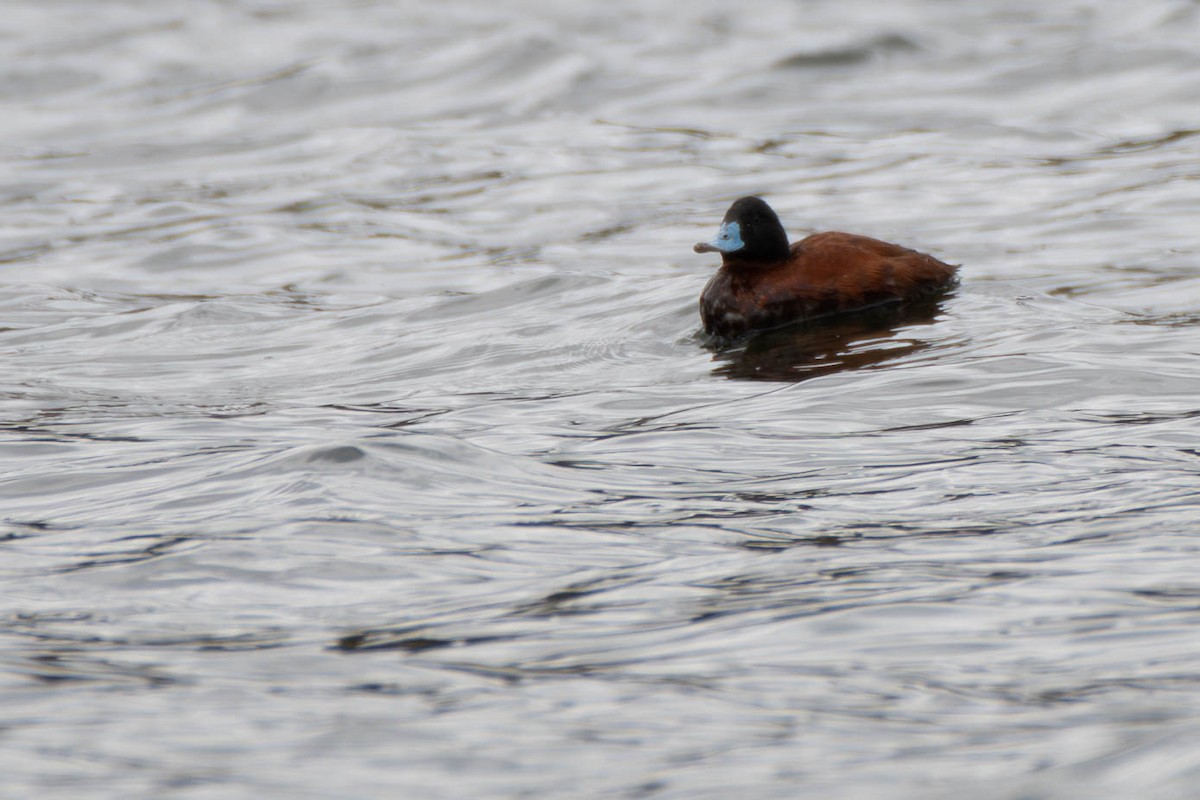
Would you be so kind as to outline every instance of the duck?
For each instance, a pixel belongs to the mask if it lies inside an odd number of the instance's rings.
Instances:
[[[714,239],[693,245],[696,253],[720,252],[722,263],[700,296],[700,314],[706,334],[723,339],[737,338],[746,334],[792,324],[813,322],[884,306],[907,304],[939,295],[956,285],[958,267],[918,251],[865,236],[834,231],[817,233],[791,244],[775,211],[760,196],[741,197],[730,206]]]

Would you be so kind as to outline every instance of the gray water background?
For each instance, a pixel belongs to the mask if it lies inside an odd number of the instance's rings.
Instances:
[[[648,798],[1185,798],[1200,793],[1200,337],[1200,5],[1195,2],[832,0],[557,2],[10,0],[0,28],[0,797],[169,798],[497,797]],[[695,300],[716,263],[689,247],[712,234],[730,200],[753,191],[773,203],[793,236],[834,228],[901,242],[962,265],[963,285],[928,317],[714,354],[699,335]]]

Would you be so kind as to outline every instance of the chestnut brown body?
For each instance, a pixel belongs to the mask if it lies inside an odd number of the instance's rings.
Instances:
[[[720,238],[696,245],[697,252],[722,251],[723,264],[706,286],[700,299],[700,312],[706,333],[730,338],[756,330],[931,297],[955,284],[957,267],[917,251],[864,236],[835,232],[817,233],[787,247],[786,236],[772,210],[757,198],[742,198],[730,210]],[[756,247],[756,237],[774,236],[777,242]],[[728,244],[727,226],[732,226],[733,245]]]
[[[734,259],[727,260],[709,282],[701,295],[700,312],[706,332],[733,337],[753,329],[768,328],[881,305],[925,298],[945,289],[955,281],[956,267],[919,252],[863,236],[834,232],[815,234],[792,245],[790,259],[772,264],[744,263]]]

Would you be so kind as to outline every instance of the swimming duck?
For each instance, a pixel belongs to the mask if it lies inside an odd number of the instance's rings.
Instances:
[[[704,289],[700,299],[700,313],[706,333],[722,337],[735,337],[748,332],[931,297],[955,284],[957,267],[917,251],[868,237],[840,232],[816,233],[791,245],[776,213],[759,197],[744,197],[732,203],[715,238],[693,246],[696,253],[720,252],[723,264]]]

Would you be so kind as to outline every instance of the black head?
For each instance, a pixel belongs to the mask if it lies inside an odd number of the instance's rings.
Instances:
[[[760,198],[751,196],[742,198],[734,202],[727,212],[717,236],[710,241],[698,243],[694,247],[695,252],[720,252],[725,260],[730,260],[771,263],[786,260],[790,253],[787,235],[775,212]]]

